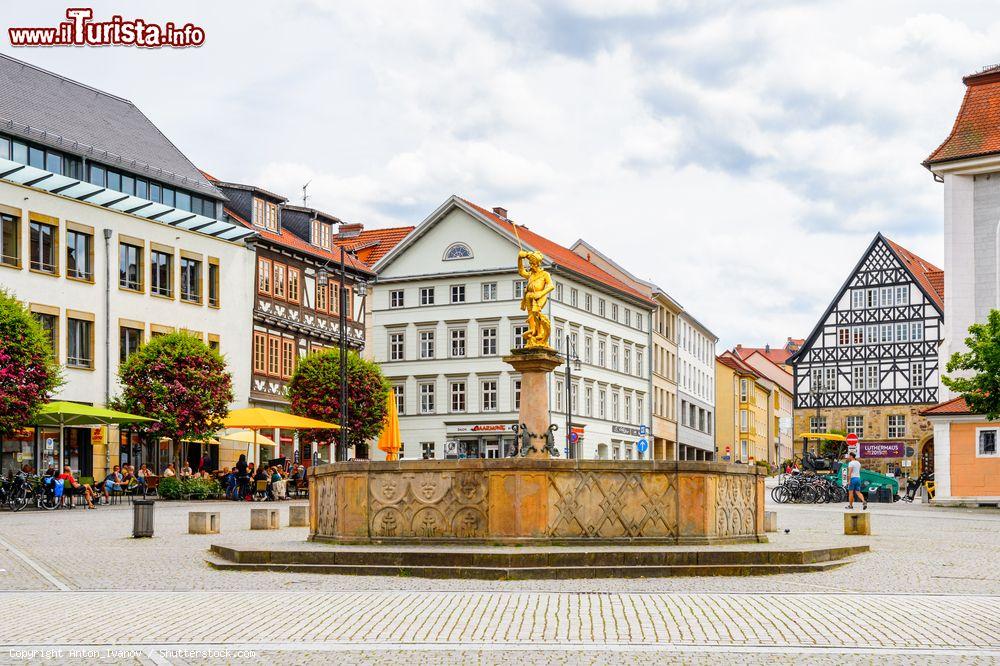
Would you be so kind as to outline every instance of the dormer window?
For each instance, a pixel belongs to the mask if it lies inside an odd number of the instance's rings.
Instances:
[[[311,239],[313,244],[327,250],[332,250],[332,225],[321,221],[317,219],[313,219],[311,225]]]
[[[444,255],[444,260],[454,260],[469,259],[473,258],[473,254],[469,246],[460,242],[458,243],[454,243],[447,248]]]
[[[278,232],[278,206],[273,203],[257,197],[253,199],[253,224],[276,233]]]

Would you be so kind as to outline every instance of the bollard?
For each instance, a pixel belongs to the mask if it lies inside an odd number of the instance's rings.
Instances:
[[[154,533],[154,510],[155,504],[154,500],[150,500],[142,499],[133,501],[133,538],[144,538],[153,537]]]
[[[189,534],[218,534],[220,531],[220,514],[217,512],[189,512]]]
[[[276,530],[280,528],[279,517],[279,513],[277,509],[251,509],[250,514],[251,521],[250,530]]]
[[[870,514],[865,512],[844,513],[844,535],[870,535]]]
[[[764,511],[764,528],[765,532],[777,532],[777,515],[775,511]]]
[[[309,527],[309,509],[308,505],[289,505],[289,527]]]

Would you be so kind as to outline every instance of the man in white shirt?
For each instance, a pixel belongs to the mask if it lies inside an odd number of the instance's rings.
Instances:
[[[867,501],[861,489],[861,465],[856,456],[853,452],[848,454],[849,462],[847,463],[848,473],[848,499],[849,503],[846,509],[850,510],[854,510],[854,497],[856,493],[863,503],[863,510],[867,510]]]

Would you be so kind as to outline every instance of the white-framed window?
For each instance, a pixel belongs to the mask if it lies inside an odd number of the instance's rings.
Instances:
[[[450,330],[450,356],[454,358],[466,357],[466,330],[462,328]]]
[[[526,286],[526,280],[520,279],[516,279],[513,283],[513,291],[515,299],[519,299],[523,298],[525,292]]]
[[[852,327],[852,345],[864,345],[865,341],[864,333],[865,329],[861,326]]]
[[[453,303],[462,303],[466,302],[466,289],[465,285],[451,285],[450,292],[451,297],[450,302]]]
[[[430,286],[428,287],[421,287],[419,292],[420,296],[420,306],[433,305],[435,302],[435,287]]]
[[[850,330],[847,327],[838,329],[838,344],[841,346],[846,346],[850,344]]]
[[[810,432],[817,433],[823,433],[827,432],[827,420],[826,416],[811,416],[809,419],[809,424]]]
[[[749,428],[749,415],[748,410],[744,409],[740,409],[740,428],[741,432],[747,432]]]
[[[631,312],[628,308],[624,308],[624,324],[627,326],[631,326]]]
[[[837,369],[834,367],[824,368],[824,390],[828,392],[833,392],[837,391]]]
[[[636,376],[644,376],[644,355],[643,350],[636,350]]]
[[[637,330],[642,331],[644,324],[643,317],[642,313],[636,312],[636,326]]]
[[[623,373],[631,374],[632,363],[631,362],[631,357],[632,353],[630,347],[625,347],[623,354]]]
[[[606,367],[606,341],[602,339],[598,343],[598,364],[601,368]]]
[[[851,292],[851,301],[853,309],[864,309],[864,290],[856,289]]]
[[[454,413],[461,413],[466,411],[466,382],[461,380],[458,380],[449,382],[450,402],[450,411]]]
[[[878,342],[878,325],[868,325],[866,333],[866,343],[870,345],[877,344]]]
[[[896,306],[909,304],[910,290],[909,285],[900,285],[895,287],[895,302]]]
[[[884,344],[893,342],[893,328],[892,324],[882,324],[880,327],[880,342]]]
[[[399,383],[392,386],[395,398],[397,411],[398,415],[406,415],[405,407],[406,403],[405,396],[405,384]]]
[[[611,395],[612,411],[612,420],[618,422],[620,417],[619,402],[619,393],[617,390],[613,390]]]
[[[924,326],[924,321],[918,321],[916,322],[911,322],[910,329],[910,339],[915,342],[923,340]]]
[[[586,386],[584,390],[584,400],[583,411],[584,415],[588,417],[592,416],[593,402],[593,388],[590,386]]]
[[[745,440],[741,440],[741,462],[747,462],[749,457],[748,450],[748,440],[743,439]]]
[[[611,348],[611,368],[617,371],[619,368],[619,345],[615,343],[612,343]]]
[[[520,407],[521,385],[521,378],[514,378],[512,381],[512,411],[518,411]]]
[[[400,308],[404,307],[404,290],[400,289],[390,291],[390,308]]]
[[[852,388],[855,390],[865,390],[865,366],[852,366]]]
[[[454,260],[469,259],[473,258],[473,254],[469,246],[464,243],[457,242],[450,245],[445,251],[443,258],[445,260]]]
[[[433,459],[436,457],[435,446],[435,442],[422,442],[421,447],[422,459]]]
[[[570,305],[574,307],[578,307],[578,290],[575,288],[570,288]]]
[[[901,323],[896,323],[896,342],[907,342],[909,339],[909,330],[910,328],[908,323],[905,322]]]
[[[624,417],[625,423],[632,423],[632,398],[631,394],[626,393],[624,397]]]
[[[584,362],[589,364],[592,363],[593,357],[592,350],[593,344],[593,340],[591,336],[587,335],[584,339]]]
[[[435,356],[435,330],[424,330],[419,332],[419,350],[421,359],[433,359]]]
[[[821,368],[814,368],[810,370],[810,393],[818,393],[823,391],[823,376]],[[682,360],[682,368],[684,362]]]
[[[619,307],[617,303],[612,303],[611,310],[611,319],[614,321],[619,321]]]
[[[563,382],[557,379],[555,381],[555,408],[557,412],[563,411],[563,395],[564,391]]]
[[[977,442],[976,457],[996,457],[1000,456],[998,452],[998,428],[977,428],[976,440]]]
[[[866,290],[866,308],[879,308],[878,288],[870,288]]]
[[[636,421],[641,423],[641,422],[645,421],[644,408],[644,398],[643,394],[638,394],[636,398]]]
[[[561,327],[556,327],[554,330],[554,348],[558,351],[563,351],[564,329]]]
[[[524,347],[524,337],[529,327],[525,324],[517,324],[512,327],[512,345],[515,349]]]
[[[498,354],[498,329],[494,326],[489,326],[481,328],[481,354],[484,356],[492,356]]]
[[[496,301],[498,297],[498,286],[496,282],[486,282],[482,284],[482,301]]]
[[[570,347],[569,351],[571,355],[576,356],[578,355],[578,334],[575,330],[570,333]]]
[[[860,438],[864,438],[864,418],[862,415],[846,416],[846,430],[848,434],[855,434]]]
[[[494,412],[498,410],[498,381],[495,379],[487,379],[481,381],[481,410],[485,412]]]
[[[866,368],[866,378],[867,376],[866,386],[867,390],[878,390],[880,387],[880,373],[878,365],[868,365]]]
[[[598,417],[602,419],[606,418],[606,389],[602,388],[598,392]]]
[[[553,296],[555,301],[563,302],[563,283],[556,282]]]
[[[886,418],[888,419],[887,436],[890,438],[902,438],[906,437],[906,419],[905,415],[890,415]]]
[[[891,287],[884,287],[880,288],[880,304],[882,308],[894,306],[894,289]]]
[[[400,361],[405,359],[405,332],[401,331],[389,332],[389,360],[394,361]]]
[[[746,403],[748,400],[749,383],[747,379],[741,377],[740,382],[740,402]]]
[[[925,376],[925,364],[922,362],[912,362],[910,368],[910,388],[921,388],[926,385]]]
[[[598,312],[599,316],[604,317],[606,310],[606,302],[604,298],[598,298]]]
[[[420,413],[425,414],[430,414],[434,413],[436,408],[435,399],[435,384],[432,382],[423,382],[419,384],[420,409]]]
[[[579,387],[578,383],[573,383],[570,388],[571,406],[571,412],[578,413],[579,411],[578,405]]]
[[[584,309],[588,312],[592,312],[592,295],[589,293],[585,293],[584,298]]]

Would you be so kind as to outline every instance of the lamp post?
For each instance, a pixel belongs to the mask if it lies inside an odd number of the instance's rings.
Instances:
[[[567,458],[576,458],[576,448],[572,440],[572,385],[571,381],[572,371],[574,367],[577,372],[581,372],[581,359],[576,355],[576,350],[571,348],[570,343],[570,336],[567,334],[565,355],[566,361],[566,378],[565,382],[566,390],[566,428]]]

